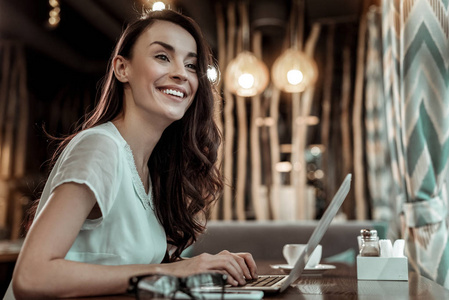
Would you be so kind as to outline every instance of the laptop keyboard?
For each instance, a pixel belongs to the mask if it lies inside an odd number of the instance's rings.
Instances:
[[[247,282],[246,286],[263,287],[276,285],[275,284],[285,278],[285,276],[279,276],[273,275],[275,276],[267,276],[259,277],[258,279],[254,280],[247,281]]]

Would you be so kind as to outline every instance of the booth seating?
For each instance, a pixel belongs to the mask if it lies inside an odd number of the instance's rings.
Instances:
[[[223,250],[228,250],[232,252],[250,252],[256,260],[260,259],[267,260],[283,260],[282,249],[285,244],[290,243],[307,243],[307,242],[318,222],[317,221],[245,221],[209,221],[205,233],[199,237],[198,241],[188,249],[186,251],[184,256],[188,257],[197,255],[205,252],[215,254]],[[339,222],[333,222],[320,243],[323,247],[322,259],[336,257],[344,253],[349,253],[353,256],[350,261],[354,261],[358,251],[358,246],[357,237],[363,228],[377,229],[380,238],[385,238],[387,233],[388,225],[386,222],[362,221],[343,221]]]

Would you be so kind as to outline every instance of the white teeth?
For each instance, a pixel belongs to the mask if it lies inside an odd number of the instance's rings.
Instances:
[[[184,97],[184,93],[182,93],[182,92],[171,89],[166,89],[161,91],[166,94],[173,95],[183,98]]]

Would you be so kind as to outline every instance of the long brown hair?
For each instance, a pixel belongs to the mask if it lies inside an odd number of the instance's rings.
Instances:
[[[148,164],[150,172],[154,205],[156,214],[166,233],[168,243],[174,245],[176,249],[169,259],[173,260],[179,258],[183,250],[195,241],[197,235],[203,231],[210,206],[220,195],[223,184],[215,163],[217,159],[217,153],[221,138],[213,118],[215,98],[217,94],[207,77],[207,68],[212,62],[212,54],[203,37],[200,28],[193,20],[172,10],[146,12],[144,17],[129,24],[123,32],[110,59],[106,75],[103,81],[100,97],[96,106],[83,123],[78,127],[77,132],[63,139],[59,145],[53,157],[53,162],[70,141],[78,132],[110,121],[117,117],[123,110],[123,84],[115,78],[112,65],[113,57],[120,55],[131,60],[133,48],[139,36],[157,20],[169,21],[182,27],[190,33],[196,41],[198,59],[197,72],[199,84],[196,96],[182,119],[174,122],[166,128],[151,155]]]

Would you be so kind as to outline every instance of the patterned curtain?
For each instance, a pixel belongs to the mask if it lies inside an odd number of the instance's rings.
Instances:
[[[394,205],[395,199],[392,195],[393,181],[390,164],[390,151],[388,147],[389,142],[388,131],[388,122],[387,113],[389,108],[386,103],[383,86],[382,52],[381,27],[381,15],[380,10],[376,7],[371,7],[367,16],[367,33],[368,37],[367,41],[366,64],[365,112],[366,144],[367,178],[367,183],[372,205],[372,219],[390,222],[397,213]]]
[[[446,186],[449,150],[449,16],[449,0],[383,0],[382,7],[383,73],[385,102],[388,108],[386,112],[388,137],[390,147],[391,163],[397,205],[402,208],[402,236],[406,241],[406,252],[410,264],[416,271],[448,288],[449,282],[448,201]]]

